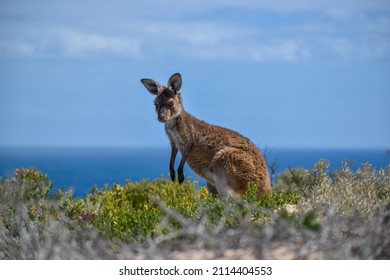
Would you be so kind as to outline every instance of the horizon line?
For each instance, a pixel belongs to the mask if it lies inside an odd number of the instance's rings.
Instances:
[[[168,145],[155,145],[151,146],[133,145],[0,145],[0,149],[168,149],[171,147]],[[273,146],[267,145],[262,146],[256,145],[261,151],[271,151],[275,149],[282,150],[286,149],[307,150],[382,150],[387,153],[390,153],[390,147],[379,146],[355,146],[357,147],[349,146],[299,146],[277,145]]]

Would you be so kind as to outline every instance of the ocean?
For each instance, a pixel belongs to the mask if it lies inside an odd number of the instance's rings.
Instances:
[[[47,174],[54,185],[52,193],[61,188],[72,189],[76,197],[84,197],[95,184],[100,189],[107,183],[110,187],[115,183],[124,185],[128,179],[133,182],[138,182],[144,179],[151,181],[161,178],[169,178],[169,167],[170,147],[165,148],[0,148],[0,177],[5,178],[12,177],[14,170],[19,168],[35,168]],[[310,170],[319,159],[327,159],[330,163],[330,169],[336,169],[341,167],[343,161],[348,160],[352,169],[356,170],[366,162],[371,163],[375,169],[386,168],[390,163],[390,156],[388,151],[377,149],[287,149],[276,148],[267,150],[266,156],[269,163],[278,162],[277,174],[291,168],[302,167]],[[196,176],[186,165],[185,170],[186,178],[197,181],[200,187],[205,185],[204,181]],[[176,167],[180,160],[180,154],[176,160]]]

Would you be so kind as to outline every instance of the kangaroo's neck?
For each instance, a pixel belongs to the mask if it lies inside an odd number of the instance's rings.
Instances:
[[[181,114],[176,117],[171,119],[165,123],[165,128],[169,138],[182,153],[191,149],[191,148],[198,140],[198,134],[201,129],[201,122],[191,115],[183,111]]]
[[[165,129],[174,132],[178,132],[183,131],[181,132],[188,131],[188,128],[189,130],[191,126],[188,124],[192,123],[195,118],[183,110],[178,116],[177,116],[169,120],[165,123]]]

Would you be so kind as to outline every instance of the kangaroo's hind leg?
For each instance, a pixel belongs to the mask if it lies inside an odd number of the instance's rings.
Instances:
[[[214,187],[216,186],[212,184],[208,182],[207,182],[206,186],[209,192],[210,193],[214,195],[218,195],[218,192],[216,187]]]
[[[253,182],[257,182],[256,169],[254,162],[250,158],[247,153],[239,149],[229,147],[221,150],[217,154],[214,160],[215,166],[217,167],[215,175],[216,177],[216,186],[220,195],[227,194],[231,192],[240,195],[244,194],[248,189],[249,185]]]

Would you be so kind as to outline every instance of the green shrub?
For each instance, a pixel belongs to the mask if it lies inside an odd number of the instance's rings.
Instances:
[[[159,180],[151,183],[145,181],[138,183],[129,182],[123,187],[117,184],[108,190],[107,186],[100,191],[96,188],[92,189],[85,199],[75,200],[69,193],[63,196],[63,207],[72,219],[77,220],[88,221],[101,230],[106,237],[112,239],[119,238],[125,241],[132,241],[149,236],[153,237],[156,231],[163,214],[163,212],[158,205],[159,201],[188,218],[194,216],[196,212],[196,195],[205,195],[200,192],[196,192],[195,185],[187,181],[180,185],[163,180]]]
[[[158,234],[163,234],[168,232],[167,226],[179,230],[183,225],[175,219],[175,215],[170,215],[167,211],[178,214],[182,218],[192,222],[199,222],[207,214],[207,224],[210,229],[223,221],[225,227],[235,227],[250,213],[253,221],[269,218],[270,214],[263,209],[279,209],[286,204],[296,204],[298,200],[298,195],[280,191],[276,191],[261,198],[257,197],[257,189],[255,185],[241,198],[231,198],[221,199],[209,193],[206,188],[197,189],[195,183],[192,184],[188,181],[180,184],[161,179],[153,182],[144,181],[140,183],[129,182],[123,187],[117,184],[108,190],[107,186],[100,191],[95,188],[89,193],[85,199],[75,200],[71,197],[65,195],[62,201],[64,208],[70,217],[74,220],[88,221],[101,230],[106,237],[112,239],[118,238],[124,241],[130,241],[139,240],[145,237],[152,237]],[[162,226],[163,219],[170,221],[166,226]]]
[[[389,178],[390,172],[389,168],[376,171],[370,164],[365,164],[355,172],[352,171],[347,163],[344,163],[341,169],[336,170],[330,174],[327,172],[313,174],[314,180],[321,181],[313,188],[309,200],[311,204],[327,206],[332,206],[340,213],[344,215],[361,215],[366,216],[369,214],[375,214],[378,208],[382,208],[390,203],[390,182]]]
[[[289,169],[282,173],[278,174],[277,179],[277,183],[275,188],[278,189],[284,190],[291,193],[305,191],[305,188],[308,186],[309,182],[309,176],[308,171],[302,168],[295,168],[293,169]]]
[[[20,249],[20,242],[25,237],[27,232],[34,230],[35,234],[40,237],[37,242],[43,241],[43,236],[50,235],[52,228],[47,226],[50,220],[59,220],[59,215],[52,203],[47,200],[50,191],[53,186],[52,182],[48,178],[48,176],[34,169],[17,169],[12,178],[7,179],[0,181],[0,239],[0,257],[6,253],[11,255],[19,253],[14,248]],[[13,247],[13,251],[6,251]],[[8,245],[1,244],[3,242]]]
[[[1,199],[4,201],[8,199],[12,199],[18,195],[22,197],[24,202],[29,202],[35,200],[42,200],[48,196],[53,186],[53,184],[49,179],[47,175],[42,173],[35,169],[16,169],[13,178],[7,179],[2,182],[0,189],[1,195]]]
[[[364,259],[389,258],[388,248],[390,244],[390,167],[376,171],[368,163],[355,172],[345,163],[341,169],[329,172],[329,162],[322,160],[311,170],[295,169],[286,171],[278,176],[278,183],[272,192],[258,198],[256,185],[252,185],[246,194],[241,197],[220,198],[209,193],[206,188],[197,188],[195,183],[185,181],[182,185],[162,179],[151,182],[143,181],[139,183],[128,182],[123,186],[116,184],[110,188],[106,184],[101,190],[94,186],[84,199],[75,199],[70,191],[60,190],[56,195],[48,195],[53,185],[46,175],[34,170],[17,170],[12,178],[0,181],[0,258],[16,259],[31,258],[155,258],[176,257],[172,252],[194,250],[211,250],[221,257],[229,249],[254,252],[256,258],[269,258],[268,252],[279,246],[289,249],[295,258],[360,258]]]
[[[15,207],[21,202],[23,203],[22,207],[26,207],[28,213],[31,219],[38,221],[47,220],[49,216],[55,216],[56,214],[54,210],[44,201],[48,196],[53,184],[48,178],[48,176],[34,169],[17,169],[14,173],[14,177],[2,181],[0,185],[0,221],[6,228],[11,229],[12,227],[12,223],[17,212],[21,210]],[[16,235],[15,230],[12,230]]]

